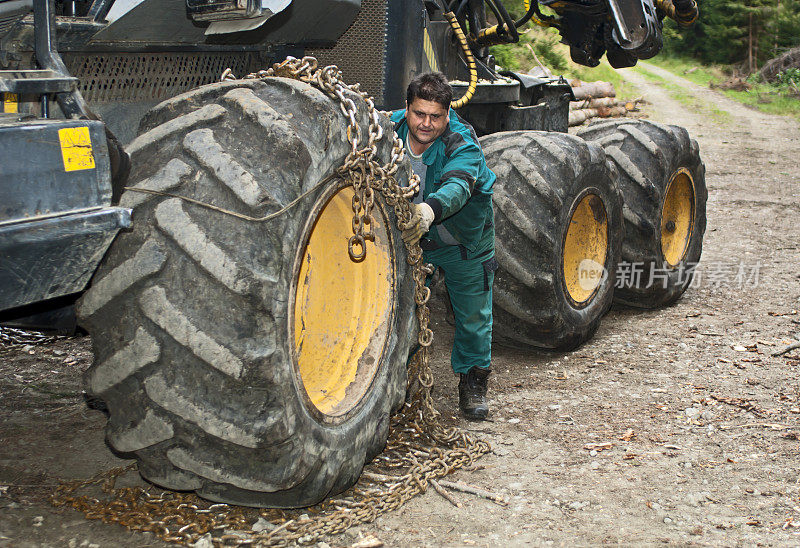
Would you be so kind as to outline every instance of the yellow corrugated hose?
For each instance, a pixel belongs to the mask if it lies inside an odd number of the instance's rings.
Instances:
[[[462,107],[472,98],[477,88],[477,70],[476,63],[464,33],[456,17],[453,12],[446,12],[445,15],[458,40],[465,55],[470,74],[470,79],[467,91],[462,97],[457,100],[452,101],[451,107],[455,109]]]

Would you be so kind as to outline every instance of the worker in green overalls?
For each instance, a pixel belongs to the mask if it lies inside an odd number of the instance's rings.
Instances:
[[[455,333],[451,359],[453,370],[460,375],[459,390],[459,404],[464,415],[471,419],[485,419],[488,414],[486,394],[491,361],[492,307],[492,285],[497,264],[494,258],[494,239],[492,189],[496,176],[487,166],[474,130],[451,109],[452,89],[442,73],[429,73],[417,77],[408,85],[406,109],[393,112],[391,117],[398,135],[404,142],[415,173],[420,176],[421,190],[414,199],[411,225],[401,233],[406,244],[419,242],[424,254],[424,260],[442,270],[455,317]]]

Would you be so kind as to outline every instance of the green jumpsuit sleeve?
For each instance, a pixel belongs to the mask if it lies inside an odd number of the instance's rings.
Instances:
[[[439,187],[427,197],[426,201],[434,199],[441,205],[440,214],[434,206],[434,211],[437,215],[433,222],[438,222],[455,214],[465,205],[472,194],[474,187],[479,175],[483,160],[482,152],[478,145],[457,134],[452,134],[445,145],[448,149],[452,146],[453,150],[446,150],[447,159],[442,169]]]

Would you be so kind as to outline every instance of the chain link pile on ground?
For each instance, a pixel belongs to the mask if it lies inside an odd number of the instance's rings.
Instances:
[[[59,340],[65,339],[69,337],[57,335],[46,335],[41,333],[28,331],[9,327],[0,327],[0,348],[16,348],[31,345],[38,345],[49,344]]]
[[[419,245],[407,246],[409,264],[413,266],[419,349],[409,363],[408,379],[411,396],[399,414],[393,418],[386,449],[368,466],[357,484],[337,497],[303,510],[262,510],[211,503],[191,494],[157,491],[153,488],[116,487],[118,478],[136,469],[136,464],[107,471],[89,480],[63,483],[51,499],[56,507],[71,507],[84,513],[89,518],[123,525],[133,530],[151,532],[166,542],[195,543],[203,539],[216,545],[284,546],[293,543],[312,544],[327,536],[339,534],[357,524],[373,522],[380,515],[398,508],[411,498],[426,491],[431,481],[445,476],[471,463],[491,450],[489,444],[455,428],[446,428],[441,424],[431,396],[433,382],[428,349],[433,340],[427,303],[430,293],[424,282],[431,269],[424,263]],[[404,143],[395,135],[391,161],[384,166],[376,162],[377,142],[384,138],[378,112],[371,98],[356,85],[348,86],[341,80],[341,73],[334,65],[318,69],[316,58],[306,57],[302,59],[289,58],[269,69],[248,75],[247,79],[285,77],[300,80],[316,87],[338,102],[348,122],[347,136],[352,148],[338,174],[354,187],[352,233],[347,250],[352,260],[361,262],[367,254],[366,241],[374,241],[372,209],[377,190],[388,205],[394,208],[400,230],[412,219],[409,198],[419,189],[419,179],[414,175],[410,187],[401,187],[394,177],[404,156]],[[368,143],[361,149],[355,102],[344,95],[346,90],[359,94],[367,104],[370,122]],[[221,79],[236,79],[227,69]],[[290,206],[268,218],[274,218]]]

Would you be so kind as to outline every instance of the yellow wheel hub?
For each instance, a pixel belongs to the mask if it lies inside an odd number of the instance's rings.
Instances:
[[[582,197],[572,211],[563,246],[563,265],[564,285],[569,296],[579,307],[588,304],[605,277],[605,264],[608,246],[608,221],[605,206],[597,194],[588,193]]]
[[[367,243],[366,259],[354,263],[348,255],[348,239],[352,234],[352,207],[353,189],[348,187],[339,190],[323,205],[312,227],[302,254],[294,301],[294,353],[299,375],[311,404],[321,413],[331,416],[343,415],[356,406],[369,389],[378,369],[389,332],[395,294],[393,256],[384,214],[377,205],[373,209],[375,241]]]
[[[684,259],[692,233],[695,212],[694,207],[695,200],[693,179],[689,171],[685,168],[680,168],[673,174],[667,187],[662,208],[661,225],[661,248],[664,259],[671,267],[675,267]]]

